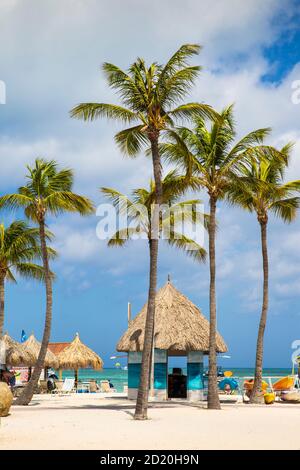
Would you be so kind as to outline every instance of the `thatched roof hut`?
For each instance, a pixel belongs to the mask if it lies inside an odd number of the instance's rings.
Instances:
[[[41,343],[35,338],[33,334],[31,334],[27,340],[22,344],[27,351],[34,356],[35,360],[33,364],[31,365],[34,365],[37,361],[41,346]],[[54,354],[48,349],[46,355],[45,361],[44,362],[44,366],[47,368],[53,368],[57,369],[59,366],[59,362],[56,355]]]
[[[24,344],[19,343],[11,338],[6,332],[2,337],[1,340],[4,342],[6,351],[6,364],[14,367],[21,366],[29,367],[35,364],[35,356],[22,345]]]
[[[169,351],[174,355],[183,355],[191,351],[201,351],[208,354],[209,344],[209,322],[195,305],[185,296],[180,292],[168,281],[166,285],[159,290],[156,297],[155,324],[155,348]],[[142,351],[144,340],[144,332],[147,308],[147,302],[140,312],[130,323],[128,329],[118,342],[117,347],[117,351],[122,352],[135,352]],[[227,347],[221,335],[217,332],[217,352],[222,353],[227,352]]]
[[[101,358],[93,351],[85,345],[80,341],[79,334],[77,333],[73,341],[59,353],[57,357],[59,362],[59,367],[63,369],[71,369],[76,370],[84,368],[92,368],[100,371],[103,367],[103,362]]]

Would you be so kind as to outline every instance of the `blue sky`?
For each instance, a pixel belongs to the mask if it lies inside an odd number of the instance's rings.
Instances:
[[[2,0],[0,6],[0,80],[5,81],[7,89],[7,105],[0,105],[0,154],[2,165],[0,184],[2,193],[13,191],[24,181],[25,165],[38,156],[55,159],[63,166],[71,166],[75,172],[75,189],[91,197],[98,205],[101,201],[99,186],[111,186],[128,193],[134,188],[146,184],[151,174],[150,162],[142,156],[133,161],[126,160],[116,148],[112,138],[119,126],[104,121],[88,124],[68,119],[68,110],[79,102],[92,100],[114,102],[116,98],[106,85],[100,70],[101,63],[108,60],[126,68],[138,55],[149,61],[163,62],[184,42],[197,42],[204,46],[198,61],[203,67],[200,79],[191,94],[191,99],[208,102],[218,109],[235,101],[239,136],[255,128],[269,126],[274,130],[268,142],[280,146],[290,140],[297,141],[288,177],[298,179],[300,172],[300,106],[291,103],[292,81],[300,79],[300,60],[299,1],[220,0],[212,3],[205,0],[171,1],[104,0],[100,2],[95,0],[26,0]],[[125,249],[109,249],[95,235],[97,216],[85,220],[75,216],[62,216],[57,219],[49,219],[49,225],[56,235],[56,244],[61,256],[54,266],[58,279],[55,284],[52,341],[70,340],[78,330],[83,340],[103,357],[107,368],[113,363],[108,358],[114,351],[116,342],[126,327],[127,315],[127,301],[131,301],[134,315],[146,301],[148,261],[146,244],[135,241]],[[218,327],[229,346],[231,357],[226,366],[253,366],[261,297],[261,263],[258,225],[255,217],[221,205],[218,210],[219,226],[217,251],[218,257]],[[299,294],[300,290],[300,220],[289,227],[271,219],[270,228],[271,296],[269,321],[266,336],[265,366],[290,366],[291,343],[300,336]],[[44,291],[42,286],[20,280],[17,286],[8,285],[6,301],[6,327],[11,335],[19,339],[22,328],[41,337],[44,315]],[[159,286],[164,284],[169,272],[175,285],[201,308],[204,314],[208,315],[208,266],[200,266],[180,253],[163,246],[160,253]],[[12,219],[3,213],[4,221]]]

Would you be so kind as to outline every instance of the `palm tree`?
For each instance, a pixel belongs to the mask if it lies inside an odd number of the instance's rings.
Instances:
[[[158,233],[159,206],[162,200],[161,163],[159,148],[159,140],[166,130],[173,128],[176,122],[184,120],[190,120],[195,114],[199,116],[216,116],[211,107],[205,104],[191,103],[178,105],[187,94],[194,82],[200,70],[200,66],[188,66],[188,60],[200,51],[200,46],[192,44],[185,44],[180,47],[164,66],[154,63],[147,67],[144,60],[140,58],[135,61],[126,72],[115,65],[110,63],[103,63],[103,69],[109,85],[113,89],[119,94],[122,105],[99,103],[82,103],[72,109],[71,116],[80,119],[92,121],[101,117],[117,120],[133,126],[116,133],[115,140],[122,152],[129,156],[134,157],[145,147],[150,145],[155,186],[155,208],[152,237],[149,241],[150,249],[150,268],[148,302],[140,382],[135,414],[135,419],[147,419],[147,414],[149,383],[149,372],[151,364],[151,359],[155,312],[155,300],[157,281]]]
[[[44,271],[43,267],[33,262],[41,257],[41,251],[39,243],[39,229],[31,227],[24,221],[15,221],[6,228],[3,223],[0,226],[0,339],[3,334],[5,298],[5,282],[8,281],[16,282],[15,273],[20,276],[31,279],[35,279],[41,281],[45,280]],[[55,256],[55,251],[48,247],[48,256],[52,257]],[[52,237],[49,231],[46,235],[49,240]]]
[[[260,226],[263,267],[263,300],[257,340],[254,384],[249,402],[256,403],[260,401],[262,386],[263,356],[264,346],[264,335],[266,326],[269,300],[269,268],[267,238],[267,230],[270,212],[288,224],[295,219],[297,210],[300,205],[300,198],[296,196],[300,189],[300,180],[284,182],[284,174],[289,162],[292,144],[290,143],[279,151],[274,148],[257,148],[249,153],[249,158],[239,164],[239,175],[234,177],[233,183],[227,195],[229,201],[251,212],[256,214],[258,222]]]
[[[47,214],[57,215],[63,212],[77,212],[81,215],[88,215],[93,213],[93,205],[89,199],[85,197],[72,192],[73,180],[73,172],[69,169],[58,170],[56,161],[47,161],[43,159],[36,159],[33,167],[27,166],[28,172],[27,177],[28,181],[26,185],[19,188],[18,192],[14,194],[10,194],[0,197],[0,207],[5,207],[13,209],[19,208],[23,208],[27,217],[38,224],[41,251],[45,276],[46,300],[46,307],[45,324],[42,343],[37,362],[34,367],[34,371],[28,384],[16,403],[20,405],[28,405],[31,400],[41,372],[44,362],[50,337],[52,316],[52,283],[46,239],[46,218]]]
[[[209,245],[210,281],[209,303],[210,307],[210,327],[209,360],[208,403],[208,409],[220,409],[220,405],[217,386],[216,334],[217,323],[216,302],[216,255],[215,251],[216,233],[216,212],[218,200],[223,200],[231,184],[230,175],[236,171],[237,164],[244,158],[247,150],[257,143],[261,143],[264,137],[270,129],[259,129],[249,133],[238,142],[234,144],[236,133],[233,115],[233,105],[223,109],[219,119],[214,121],[208,127],[203,119],[195,117],[193,130],[185,128],[180,129],[176,132],[169,132],[169,142],[161,145],[160,150],[162,155],[171,162],[180,163],[185,169],[187,178],[191,175],[198,178],[198,186],[206,190],[209,197],[210,217],[208,227]]]

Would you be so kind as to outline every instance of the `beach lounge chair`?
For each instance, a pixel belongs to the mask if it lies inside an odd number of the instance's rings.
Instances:
[[[103,380],[101,381],[100,382],[100,391],[104,393],[110,392],[110,388],[108,380]]]
[[[111,388],[108,380],[103,380],[101,381],[100,382],[100,391],[104,393],[111,393],[116,391],[115,388]]]
[[[47,380],[40,380],[39,383],[39,393],[43,394],[48,393],[47,382]]]
[[[61,387],[59,386],[51,392],[54,394],[65,395],[75,392],[75,379],[73,378],[66,378],[63,383]],[[57,386],[59,383],[58,381]]]
[[[91,380],[89,385],[89,389],[90,393],[96,393],[98,390],[98,388],[96,380]]]
[[[57,381],[55,382],[56,390],[55,388],[56,392],[57,393],[61,393],[62,391],[63,386],[64,382],[65,381],[59,380],[61,381]]]

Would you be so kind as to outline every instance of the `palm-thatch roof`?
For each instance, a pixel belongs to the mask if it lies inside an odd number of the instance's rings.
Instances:
[[[72,343],[69,342],[52,342],[48,344],[48,349],[57,356],[57,355]]]
[[[155,348],[166,350],[175,354],[182,354],[191,351],[201,351],[208,354],[209,346],[209,322],[195,305],[185,296],[180,292],[168,280],[167,284],[158,291],[156,297],[155,322]],[[118,342],[117,347],[117,351],[122,352],[132,352],[143,351],[144,335],[147,307],[147,302],[140,312],[130,323],[128,329]],[[222,353],[227,351],[227,347],[221,335],[217,332],[217,351]]]
[[[27,340],[22,344],[26,350],[30,353],[35,357],[35,361],[34,364],[37,361],[41,346],[41,343],[35,338],[33,334],[31,334]],[[53,367],[53,368],[57,368],[59,367],[59,363],[57,358],[48,348],[46,355],[44,363],[44,366],[48,368]]]
[[[59,367],[63,369],[71,369],[75,370],[85,368],[92,368],[98,370],[103,369],[103,362],[101,358],[93,351],[81,342],[78,333],[77,333],[73,341],[65,348],[59,353],[57,357],[59,362]]]
[[[6,364],[14,367],[21,366],[29,367],[35,364],[36,360],[35,361],[35,356],[24,347],[23,344],[19,343],[11,338],[6,332],[2,337],[1,340],[4,342],[6,351]]]

